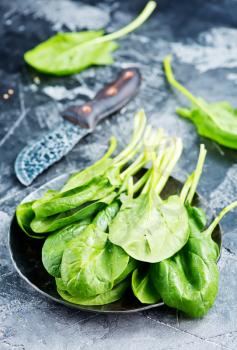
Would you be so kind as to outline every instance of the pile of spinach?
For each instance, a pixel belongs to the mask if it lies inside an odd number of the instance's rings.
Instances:
[[[220,144],[230,148],[237,149],[237,109],[232,107],[227,101],[221,101],[213,103],[209,103],[200,97],[196,97],[176,80],[173,74],[171,66],[171,56],[167,56],[164,60],[164,68],[167,80],[170,84],[188,98],[193,105],[189,108],[177,108],[177,112],[180,116],[191,120],[195,124],[199,134],[215,141]]]
[[[52,74],[62,76],[77,73],[93,65],[108,65],[113,63],[112,52],[118,48],[118,44],[114,41],[133,31],[143,24],[149,17],[156,7],[156,1],[149,1],[144,9],[138,17],[129,24],[116,32],[105,35],[103,30],[97,31],[91,31],[64,33],[59,33],[24,54],[24,58],[27,63],[39,71],[48,74]]]
[[[146,304],[155,304],[162,301],[167,305],[182,311],[193,317],[202,317],[214,303],[218,291],[219,277],[217,262],[220,253],[218,245],[212,240],[212,233],[224,214],[237,206],[237,202],[232,203],[221,212],[206,229],[206,214],[202,209],[192,205],[193,200],[203,168],[206,152],[204,145],[200,146],[200,152],[196,168],[186,181],[181,191],[164,199],[161,194],[182,152],[182,139],[167,136],[163,129],[154,130],[151,126],[147,125],[144,111],[140,110],[136,115],[134,121],[134,131],[130,142],[117,156],[112,156],[117,144],[115,139],[111,138],[111,144],[106,154],[99,160],[87,168],[72,175],[61,189],[47,191],[40,199],[19,205],[16,212],[19,225],[30,237],[45,239],[42,250],[42,261],[46,270],[55,280],[57,291],[62,298],[72,303],[83,305],[101,305],[111,303],[123,297],[129,289],[140,302]],[[147,170],[141,169],[148,165]]]

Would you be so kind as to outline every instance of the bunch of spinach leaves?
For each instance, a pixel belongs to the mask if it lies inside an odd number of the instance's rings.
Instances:
[[[207,103],[203,98],[196,97],[176,80],[173,74],[171,66],[171,56],[167,56],[164,60],[164,68],[167,80],[175,88],[188,98],[193,105],[189,108],[177,108],[177,112],[180,116],[191,120],[195,124],[199,134],[215,141],[220,144],[230,148],[237,149],[237,109],[232,107],[227,101],[223,101],[212,103]]]
[[[129,24],[116,32],[105,35],[103,30],[97,31],[92,31],[65,33],[59,33],[24,54],[24,58],[27,63],[39,71],[48,74],[52,74],[62,76],[77,73],[93,65],[105,65],[112,64],[113,62],[112,52],[118,48],[118,44],[114,41],[133,31],[143,24],[148,18],[154,10],[156,6],[156,2],[151,0],[147,4],[141,14]]]
[[[168,137],[162,129],[155,130],[147,124],[144,112],[140,111],[135,118],[133,135],[129,144],[117,155],[111,157],[116,148],[116,140],[112,138],[110,147],[106,154],[97,162],[85,169],[72,175],[60,190],[49,190],[39,200],[19,205],[16,212],[19,225],[24,232],[33,238],[45,238],[42,250],[42,261],[46,270],[55,280],[57,291],[62,298],[72,303],[83,305],[101,305],[114,302],[126,295],[128,288],[142,304],[155,304],[162,301],[167,305],[182,311],[193,317],[202,317],[214,303],[218,291],[219,275],[217,261],[219,254],[219,248],[212,238],[212,233],[224,214],[237,206],[237,202],[232,203],[221,212],[206,230],[206,215],[203,210],[192,205],[193,198],[202,172],[206,154],[206,148],[201,144],[199,156],[195,171],[188,177],[180,193],[175,194],[163,199],[162,192],[182,152],[182,140],[175,137]],[[142,168],[149,165],[148,169],[140,173]]]

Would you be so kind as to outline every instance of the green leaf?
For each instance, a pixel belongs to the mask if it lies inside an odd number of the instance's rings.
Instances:
[[[148,304],[152,304],[156,303],[160,300],[160,296],[158,292],[154,286],[150,276],[149,269],[149,265],[147,266],[140,266],[133,272],[132,277],[132,288],[133,292],[136,297],[141,303]]]
[[[156,3],[150,0],[142,12],[135,20],[125,27],[114,33],[103,36],[104,31],[91,31],[75,33],[59,33],[46,41],[40,44],[33,49],[25,53],[24,58],[27,63],[39,71],[47,74],[62,75],[77,73],[92,65],[107,65],[113,63],[113,59],[111,53],[118,48],[117,43],[113,41],[126,35],[137,28],[144,23],[156,7]]]
[[[99,200],[111,194],[114,188],[106,177],[101,176],[93,179],[87,184],[83,186],[75,188],[65,192],[62,192],[50,199],[44,198],[35,201],[32,206],[36,216],[42,218],[51,216],[59,213],[66,212],[75,208],[77,208],[86,203]]]
[[[29,202],[23,203],[17,206],[16,212],[16,216],[18,224],[20,227],[29,237],[39,239],[44,239],[45,237],[45,235],[38,235],[33,232],[30,226],[31,222],[35,216],[34,212],[32,208],[32,204],[35,202],[31,201],[33,202]]]
[[[134,199],[129,199],[123,203],[121,209],[110,226],[109,233],[109,238],[111,242],[121,247],[132,257],[137,260],[141,261],[154,263],[170,257],[183,247],[187,241],[189,234],[188,218],[186,210],[178,196],[171,196],[163,202],[153,190],[152,193],[145,193]]]
[[[194,210],[197,214],[198,208],[188,208],[191,230],[189,240],[182,250],[172,257],[161,262],[151,266],[151,275],[155,286],[159,292],[165,304],[183,311],[191,317],[200,317],[204,315],[214,303],[218,290],[219,273],[216,262],[219,252],[218,246],[212,239],[210,235],[206,236],[200,229],[200,222],[195,221],[197,216],[193,216]],[[202,211],[199,216],[203,216]]]
[[[75,222],[90,218],[100,210],[105,207],[106,203],[101,201],[97,201],[99,202],[90,203],[86,206],[67,211],[63,213],[58,214],[45,218],[38,218],[36,217],[31,221],[30,226],[33,231],[37,233],[41,233],[52,232],[59,229],[71,224]]]
[[[60,266],[61,268],[61,263],[63,252],[68,242],[77,236],[87,227],[91,220],[84,220],[84,221],[74,224],[68,226],[60,230],[55,232],[48,236],[44,243],[42,250],[42,261],[45,268],[49,274],[55,277],[61,277]]]
[[[119,278],[128,265],[129,257],[120,247],[114,245],[108,241],[108,234],[105,232],[109,223],[117,212],[119,208],[116,202],[106,208],[105,210],[98,214],[99,218],[97,217],[94,222],[85,229],[81,234],[71,241],[70,241],[63,253],[61,268],[61,275],[68,291],[72,296],[88,297],[103,293],[113,288],[115,280]],[[102,216],[104,220],[100,220]]]
[[[188,98],[192,104],[191,109],[183,108],[178,108],[177,113],[182,117],[190,119],[196,126],[198,133],[219,143],[220,144],[230,148],[237,149],[237,116],[236,109],[232,108],[228,102],[224,101],[213,103],[208,103],[204,100],[193,95],[183,86],[176,80],[173,74],[171,66],[171,56],[167,56],[164,61],[164,66],[166,77],[170,84]]]
[[[125,280],[118,284],[110,290],[104,293],[89,297],[72,296],[67,290],[65,285],[62,280],[63,279],[57,278],[56,279],[57,290],[60,296],[65,300],[71,303],[82,305],[103,305],[111,303],[116,301],[120,299],[124,294],[128,288],[130,284],[130,283],[129,279]]]
[[[48,74],[52,74],[60,76],[73,74],[81,71],[92,65],[104,65],[113,63],[113,59],[111,53],[119,47],[115,42],[107,42],[100,44],[93,44],[93,39],[103,35],[103,31],[97,32],[62,33],[57,34],[45,42],[37,46],[33,49],[27,52],[24,56],[25,61],[30,65],[39,71]]]

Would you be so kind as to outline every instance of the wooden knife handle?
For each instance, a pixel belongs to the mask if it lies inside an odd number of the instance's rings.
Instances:
[[[72,106],[65,110],[62,115],[66,119],[73,123],[78,125],[83,128],[94,129],[97,124],[103,119],[114,113],[119,110],[128,103],[137,92],[141,82],[141,76],[140,71],[136,68],[129,68],[121,70],[116,80],[108,84],[99,91],[93,99],[86,103],[80,106]]]

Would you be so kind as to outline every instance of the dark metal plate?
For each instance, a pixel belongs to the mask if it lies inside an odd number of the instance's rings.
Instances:
[[[157,307],[162,306],[163,302],[157,304],[147,305],[142,304],[133,296],[131,291],[128,291],[122,299],[116,302],[102,306],[84,306],[78,305],[64,301],[57,293],[54,278],[49,275],[44,268],[41,259],[41,251],[44,240],[32,239],[22,232],[17,223],[15,215],[14,216],[11,223],[9,234],[9,246],[12,260],[17,271],[23,279],[35,289],[48,298],[67,306],[86,311],[105,313],[127,313],[138,312]],[[33,200],[40,197],[46,190],[50,188],[59,189],[67,179],[68,175],[63,175],[47,183],[29,195],[24,200],[24,202]],[[178,192],[182,187],[182,183],[171,177],[168,182],[165,189],[162,194],[162,198],[165,198],[170,195]],[[197,194],[194,200],[194,204],[205,209],[209,220],[213,219],[213,214],[206,202],[202,197]],[[222,237],[222,233],[219,225],[213,233],[213,238],[221,249]]]

